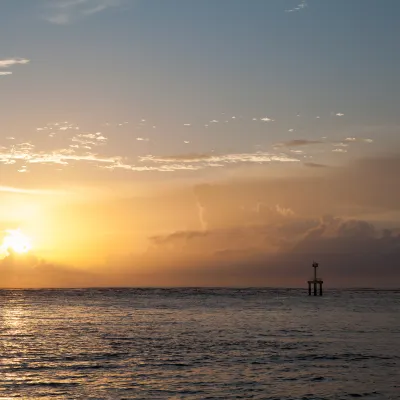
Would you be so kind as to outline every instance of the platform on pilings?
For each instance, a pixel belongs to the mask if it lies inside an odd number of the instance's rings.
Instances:
[[[319,263],[313,262],[312,266],[314,269],[314,278],[311,280],[307,281],[308,283],[308,293],[310,297],[313,293],[314,296],[322,296],[323,294],[323,283],[324,283],[322,279],[317,278],[317,268],[319,267]]]

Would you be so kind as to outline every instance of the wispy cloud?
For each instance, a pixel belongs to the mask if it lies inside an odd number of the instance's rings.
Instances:
[[[308,162],[303,164],[307,167],[314,168],[326,168],[327,166],[328,165],[318,163]]]
[[[182,171],[197,171],[209,168],[218,168],[225,167],[229,165],[240,164],[263,164],[275,162],[299,162],[299,160],[283,154],[275,154],[260,152],[255,153],[245,153],[217,155],[211,154],[186,154],[171,156],[155,156],[151,155],[139,157],[141,165],[132,165],[123,163],[122,160],[102,166],[103,169],[114,170],[119,169],[138,172],[151,171],[167,172]]]
[[[67,25],[81,18],[93,15],[101,12],[109,8],[121,5],[124,0],[49,0],[47,3],[45,19],[51,23],[59,25]]]
[[[302,139],[294,139],[296,140],[291,140],[286,142],[282,142],[274,145],[276,146],[274,147],[294,147],[311,145],[324,143],[324,142],[312,140]]]
[[[53,195],[57,192],[51,190],[35,189],[29,189],[21,188],[6,186],[0,186],[0,192],[10,193],[23,194],[29,194],[38,195],[49,194]]]
[[[30,62],[30,60],[22,58],[9,58],[11,59],[6,59],[0,60],[0,68],[9,68],[15,65],[22,64],[26,64]],[[13,73],[10,71],[0,71],[0,76],[5,76],[10,75]]]
[[[292,12],[296,12],[300,11],[304,9],[308,6],[307,2],[304,0],[295,7],[294,8],[285,10],[285,12],[289,12],[288,13]]]
[[[223,167],[236,164],[262,164],[274,162],[298,162],[299,160],[285,154],[260,152],[248,153],[216,154],[212,152],[201,154],[196,153],[167,156],[158,156],[150,155],[139,157],[136,162],[125,157],[100,154],[94,151],[95,147],[99,149],[107,144],[108,139],[101,132],[91,133],[76,133],[75,129],[70,137],[69,129],[62,132],[63,140],[67,140],[66,147],[46,151],[38,149],[32,142],[14,142],[7,146],[0,146],[0,164],[12,166],[19,172],[29,172],[34,165],[49,165],[67,167],[76,163],[89,165],[93,168],[109,170],[122,170],[139,172],[150,171],[169,172],[173,171],[186,170],[196,171],[208,168]],[[72,124],[66,125],[60,124],[48,124],[53,131],[48,135],[48,129],[40,128],[47,136],[59,135],[62,127],[77,128]],[[143,138],[137,138],[144,141],[149,139]]]
[[[139,158],[142,162],[165,163],[190,163],[194,164],[198,163],[203,164],[203,167],[210,166],[222,166],[226,164],[245,163],[258,163],[281,162],[298,162],[299,160],[283,154],[275,154],[263,152],[256,152],[254,153],[249,153],[217,154],[212,153],[208,154],[186,154],[171,156],[163,156],[159,157],[151,155]]]
[[[373,143],[373,140],[368,138],[360,138],[352,137],[348,137],[344,139],[344,141],[349,142],[358,142]]]
[[[162,162],[199,162],[205,160],[209,160],[216,159],[216,156],[212,154],[207,154],[191,153],[189,154],[184,154],[168,156],[158,156],[160,157],[150,155],[148,156],[141,157],[141,161]]]
[[[14,65],[21,64],[26,64],[30,62],[30,60],[21,58],[12,58],[10,59],[0,60],[0,68],[8,68]]]

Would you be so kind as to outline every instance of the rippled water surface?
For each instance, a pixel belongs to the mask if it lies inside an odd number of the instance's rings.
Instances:
[[[168,289],[87,289],[81,290],[62,290],[0,291],[0,398],[121,399],[318,399],[400,399],[400,291],[330,291],[322,298],[308,297],[302,290]]]

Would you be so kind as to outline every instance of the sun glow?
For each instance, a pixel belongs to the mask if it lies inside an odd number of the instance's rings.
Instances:
[[[29,252],[32,248],[31,242],[30,238],[23,234],[19,229],[14,230],[5,230],[6,234],[0,247],[0,253],[8,253],[11,249],[11,251],[16,253],[21,254]]]

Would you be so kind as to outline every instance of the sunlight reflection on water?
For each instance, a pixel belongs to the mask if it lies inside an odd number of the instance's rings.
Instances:
[[[176,399],[232,398],[281,399],[347,399],[355,396],[368,399],[395,399],[399,389],[397,372],[400,368],[400,292],[331,292],[319,299],[306,297],[304,291],[206,289],[136,290],[123,289],[0,291],[0,396],[29,398]]]

